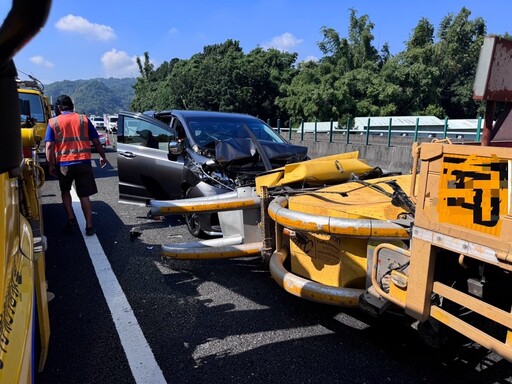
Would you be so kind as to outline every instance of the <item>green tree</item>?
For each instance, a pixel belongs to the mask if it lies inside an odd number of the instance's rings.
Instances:
[[[154,101],[154,95],[158,87],[159,78],[155,75],[154,66],[150,60],[148,52],[144,52],[144,60],[143,62],[139,56],[136,60],[139,69],[140,75],[134,85],[135,94],[131,105],[131,109],[137,111],[144,111],[153,109]]]
[[[389,82],[399,87],[400,91],[395,95],[394,102],[396,106],[395,114],[400,115],[422,115],[426,114],[443,115],[443,109],[438,105],[439,93],[436,83],[440,73],[435,60],[434,27],[427,19],[422,18],[414,29],[410,38],[406,43],[406,50],[391,58],[383,65],[381,75]]]
[[[175,59],[163,63],[155,70],[147,54],[137,60],[140,73],[134,86],[135,95],[131,107],[136,110],[161,109],[191,109],[233,111],[253,114],[263,119],[280,117],[284,123],[291,118],[296,122],[303,118],[307,120],[338,118],[344,122],[347,117],[386,115],[433,115],[453,118],[474,116],[482,104],[472,100],[472,88],[480,49],[486,29],[481,17],[469,21],[470,11],[463,7],[457,15],[450,14],[443,19],[436,34],[434,27],[426,18],[420,19],[406,43],[406,49],[396,55],[391,55],[389,46],[386,42],[379,51],[374,47],[373,24],[367,15],[358,16],[356,10],[350,9],[347,36],[342,36],[335,29],[325,26],[321,30],[321,40],[318,45],[323,55],[319,60],[295,64],[298,54],[257,48],[245,55],[238,41],[230,39],[221,44],[209,45],[188,60]]]
[[[221,110],[227,111],[235,108],[233,95],[237,85],[234,78],[234,74],[239,68],[243,55],[239,42],[228,39],[225,43],[203,47],[203,52],[194,55],[189,59],[175,65],[171,74],[166,80],[170,95],[170,100],[176,108],[210,110],[216,111]]]
[[[280,94],[281,85],[290,82],[294,72],[293,64],[296,60],[296,54],[285,53],[274,49],[266,50],[258,48],[245,55],[238,41],[228,40],[224,43],[204,47],[203,52],[194,55],[188,60],[172,61],[163,68],[159,67],[156,71],[144,71],[145,66],[141,63],[141,76],[138,80],[136,93],[145,95],[145,109],[191,109],[240,112],[254,115],[264,119],[278,117],[280,113],[274,101]],[[154,78],[158,81],[156,88],[151,87]]]
[[[432,46],[434,42],[434,26],[426,18],[422,18],[418,23],[413,31],[411,38],[406,43],[407,50],[421,49],[425,47]]]
[[[289,86],[284,87],[285,96],[275,102],[292,115],[309,120],[315,119],[322,120],[338,117],[345,122],[346,116],[373,115],[396,112],[396,106],[393,99],[399,91],[399,87],[387,82],[381,75],[380,70],[383,64],[390,60],[389,46],[384,44],[381,56],[372,44],[374,37],[372,33],[374,25],[366,14],[358,18],[355,9],[350,9],[348,37],[342,37],[333,28],[322,27],[323,40],[319,43],[319,47],[325,56],[320,59],[318,63],[305,63],[299,66],[299,71]]]
[[[485,21],[480,17],[473,20],[468,20],[471,13],[467,8],[463,7],[457,15],[450,14],[441,21],[438,33],[439,42],[436,46],[436,57],[440,75],[439,80],[440,104],[448,117],[453,118],[461,118],[469,116],[475,116],[479,105],[472,98],[472,87],[481,47],[486,31]]]

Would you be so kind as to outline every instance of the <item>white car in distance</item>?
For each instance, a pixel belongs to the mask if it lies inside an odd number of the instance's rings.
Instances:
[[[92,116],[89,118],[91,122],[97,130],[100,129],[105,129],[105,122],[103,117],[101,116]]]
[[[107,129],[108,133],[117,133],[117,127],[118,115],[109,115],[108,118]]]

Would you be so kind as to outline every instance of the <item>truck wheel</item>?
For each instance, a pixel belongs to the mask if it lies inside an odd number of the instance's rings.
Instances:
[[[427,320],[418,324],[418,333],[423,343],[430,347],[434,349],[439,349],[444,348],[449,345],[450,340],[448,327],[436,320],[436,319],[431,318]]]

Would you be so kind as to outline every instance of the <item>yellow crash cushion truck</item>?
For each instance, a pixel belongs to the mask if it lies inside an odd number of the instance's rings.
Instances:
[[[24,157],[28,158],[32,157],[32,151],[35,151],[36,158],[35,159],[41,166],[46,167],[45,143],[45,136],[46,130],[49,120],[52,116],[51,104],[49,98],[44,93],[44,87],[38,80],[31,76],[29,80],[17,80],[18,95],[20,107],[20,116],[22,131],[28,131],[24,133]]]
[[[34,369],[42,370],[46,359],[50,335],[45,262],[46,239],[44,233],[40,189],[44,182],[44,170],[31,159],[24,158],[16,169],[6,170],[0,174],[0,245],[0,382],[31,383]],[[9,151],[5,147],[1,150]]]
[[[45,269],[45,254],[46,244],[41,206],[41,187],[44,182],[44,172],[32,156],[23,157],[23,146],[31,146],[36,136],[34,129],[21,129],[19,96],[12,56],[37,33],[48,17],[51,0],[23,0],[13,2],[12,8],[4,22],[10,28],[0,28],[0,44],[2,48],[0,55],[0,92],[2,99],[0,106],[0,114],[2,118],[2,139],[0,143],[0,341],[0,383],[33,383],[35,379],[35,372],[43,368],[47,354],[50,334]]]
[[[512,77],[509,69],[512,65],[512,41],[493,36],[485,38],[481,51],[472,98],[486,101],[486,111],[482,142],[474,145],[456,145],[445,142],[423,144],[415,149],[415,168],[419,166],[417,188],[411,192],[416,202],[416,211],[411,233],[411,247],[406,252],[388,244],[381,244],[373,253],[373,286],[382,299],[402,308],[406,313],[419,321],[420,334],[430,341],[442,342],[446,333],[441,331],[454,330],[493,352],[512,362],[512,216],[511,211],[512,181]],[[389,269],[385,260],[396,258],[405,259]],[[390,275],[387,284],[377,276]],[[502,109],[494,123],[497,108]]]
[[[275,280],[289,293],[310,300],[342,306],[357,306],[373,315],[379,315],[390,309],[401,309],[417,323],[420,336],[432,346],[443,346],[451,333],[458,333],[512,362],[512,210],[512,77],[506,69],[512,67],[512,41],[496,37],[487,37],[482,47],[474,87],[474,98],[487,102],[482,143],[453,144],[445,140],[413,146],[413,174],[367,180],[355,180],[315,191],[296,193],[275,197],[269,202],[267,212],[262,214],[264,229],[268,224],[268,216],[275,224],[275,248],[270,260],[270,270]]]

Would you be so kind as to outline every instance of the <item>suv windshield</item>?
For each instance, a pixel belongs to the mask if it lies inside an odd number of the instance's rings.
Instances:
[[[185,119],[192,135],[199,146],[205,147],[215,141],[220,141],[232,138],[250,138],[247,127],[259,141],[268,141],[282,143],[283,141],[272,129],[258,119],[242,118],[236,118],[214,117],[190,117]]]

